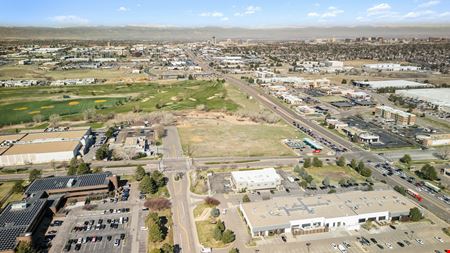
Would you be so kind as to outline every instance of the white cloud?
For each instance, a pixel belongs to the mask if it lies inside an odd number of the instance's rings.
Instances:
[[[224,14],[220,12],[215,11],[213,12],[204,12],[200,14],[200,16],[205,17],[223,17],[224,15]]]
[[[51,20],[54,22],[55,22],[68,25],[83,25],[89,23],[89,20],[75,15],[58,15],[60,16],[55,16],[48,18]]]
[[[257,6],[249,5],[251,6],[247,6],[243,12],[237,12],[233,15],[236,16],[241,16],[252,15],[256,13],[257,12],[261,11],[261,7]]]
[[[438,0],[432,0],[428,1],[418,5],[419,8],[427,8],[438,4],[441,2]]]
[[[344,12],[344,11],[336,7],[332,6],[330,6],[326,11],[322,13],[314,12],[310,12],[306,15],[309,17],[319,17],[322,19],[331,17],[335,17],[340,14]]]
[[[450,16],[450,12],[444,12],[442,13],[441,13],[437,16],[442,17],[449,17]]]
[[[428,16],[435,14],[435,12],[430,10],[425,10],[427,11],[423,11],[409,12],[402,17],[403,18],[417,18],[421,17]]]
[[[330,6],[327,11],[322,14],[321,16],[322,18],[331,17],[335,17],[340,14],[344,12],[344,11],[333,6]]]
[[[376,5],[368,9],[367,8],[367,12],[368,16],[377,15],[384,13],[385,13],[391,10],[391,6],[387,3],[383,3]]]
[[[221,20],[224,21],[228,21],[230,19],[227,17],[222,17]]]
[[[116,10],[118,11],[125,12],[129,10],[129,9],[123,6],[120,7]]]

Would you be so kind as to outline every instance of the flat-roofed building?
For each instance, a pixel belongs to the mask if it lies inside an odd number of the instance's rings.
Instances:
[[[417,206],[412,201],[396,192],[391,190],[384,190],[382,191],[370,191],[366,192],[356,191],[334,194],[327,194],[310,197],[293,196],[287,197],[278,197],[268,200],[240,204],[240,209],[253,237],[277,234],[289,234],[298,235],[325,232],[338,229],[353,230],[359,229],[360,225],[368,221],[380,221],[401,220],[408,217],[410,209]]]
[[[367,87],[372,89],[389,88],[412,88],[423,87],[427,87],[432,86],[429,84],[421,83],[405,80],[387,80],[385,81],[353,81],[353,85],[356,86],[363,87]]]
[[[231,178],[235,191],[242,191],[246,190],[250,191],[271,189],[275,189],[281,186],[282,177],[278,174],[274,168],[267,168],[258,170],[239,171],[235,171],[231,172]]]
[[[450,134],[432,134],[428,135],[417,135],[416,138],[417,139],[425,146],[435,146],[450,145]]]
[[[4,208],[0,214],[0,252],[5,253],[12,253],[16,252],[15,250],[20,242],[25,242],[33,244],[34,242],[38,240],[38,228],[40,223],[47,211],[49,201],[45,198],[40,197],[45,197],[42,193],[26,200],[17,202],[10,203]]]
[[[80,130],[37,132],[28,133],[13,135],[4,135],[0,136],[0,166],[9,166],[39,163],[57,162],[68,161],[74,157],[86,154],[93,141],[90,128],[85,128]]]
[[[416,122],[416,115],[406,112],[387,106],[377,106],[375,109],[375,114],[385,119],[392,120],[397,124],[400,125],[414,125]]]
[[[28,186],[25,192],[26,197],[38,192],[42,192],[43,191],[50,195],[63,194],[65,198],[78,198],[93,194],[106,193],[118,187],[118,178],[110,172],[104,172],[100,173],[81,175],[52,177],[36,179]]]

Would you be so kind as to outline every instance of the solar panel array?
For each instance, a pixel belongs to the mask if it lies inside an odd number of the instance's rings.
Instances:
[[[19,209],[13,210],[11,209],[12,205],[11,204],[6,207],[0,215],[0,227],[24,226],[30,225],[35,218],[40,212],[40,211],[46,203],[46,199],[40,199],[30,203],[29,202],[27,207],[23,209]]]
[[[25,232],[27,228],[26,226],[17,226],[19,227],[1,228],[0,229],[0,251],[4,251],[13,249],[15,248],[17,243],[16,238],[21,234]]]
[[[68,188],[67,184],[70,179],[74,179],[75,181],[74,185],[70,188],[90,186],[101,185],[108,183],[106,178],[112,175],[111,172],[105,172],[103,173],[90,174],[75,176],[65,176],[46,178],[38,179],[32,182],[25,192],[26,194],[30,194],[34,192],[41,191],[60,189]]]
[[[42,211],[46,204],[46,199],[37,199],[33,201],[28,202],[26,207],[16,209],[12,209],[12,204],[9,204],[0,214],[0,251],[12,250],[16,247],[17,243],[16,238],[20,235],[24,233],[29,232],[30,227],[38,216]]]

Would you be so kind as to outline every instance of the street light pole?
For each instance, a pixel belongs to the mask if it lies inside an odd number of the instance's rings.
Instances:
[[[308,252],[309,253],[310,253],[310,248],[311,244],[312,243],[308,242],[306,244]]]

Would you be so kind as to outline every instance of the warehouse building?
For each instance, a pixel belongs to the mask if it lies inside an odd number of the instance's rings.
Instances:
[[[360,229],[360,226],[367,221],[381,221],[402,220],[408,218],[410,209],[416,206],[413,202],[396,192],[391,190],[385,190],[381,191],[371,191],[365,192],[357,191],[334,194],[328,194],[310,197],[299,197],[295,196],[274,198],[269,200],[256,202],[241,203],[240,207],[244,220],[249,228],[253,237],[264,236],[268,236],[276,234],[286,234],[299,235],[326,232],[336,230],[355,230]]]
[[[231,180],[235,190],[239,192],[247,190],[250,191],[276,189],[280,187],[282,179],[280,175],[279,175],[274,168],[264,168],[266,169],[243,171],[235,171],[231,172]]]
[[[353,86],[366,87],[371,89],[390,88],[409,88],[428,87],[432,85],[427,84],[410,81],[404,80],[388,80],[386,81],[353,81]]]
[[[88,152],[89,148],[93,141],[90,128],[81,128],[81,129],[62,131],[35,132],[20,134],[0,136],[0,166],[9,166],[42,163],[67,161],[79,155],[83,155]]]
[[[377,106],[375,110],[375,114],[387,120],[392,120],[396,123],[394,124],[403,125],[414,125],[416,122],[416,115],[406,112],[387,106]]]
[[[414,99],[417,104],[425,103],[437,108],[439,111],[443,111],[449,113],[450,113],[450,88],[438,88],[434,89],[419,89],[397,90],[394,94],[407,98]]]

